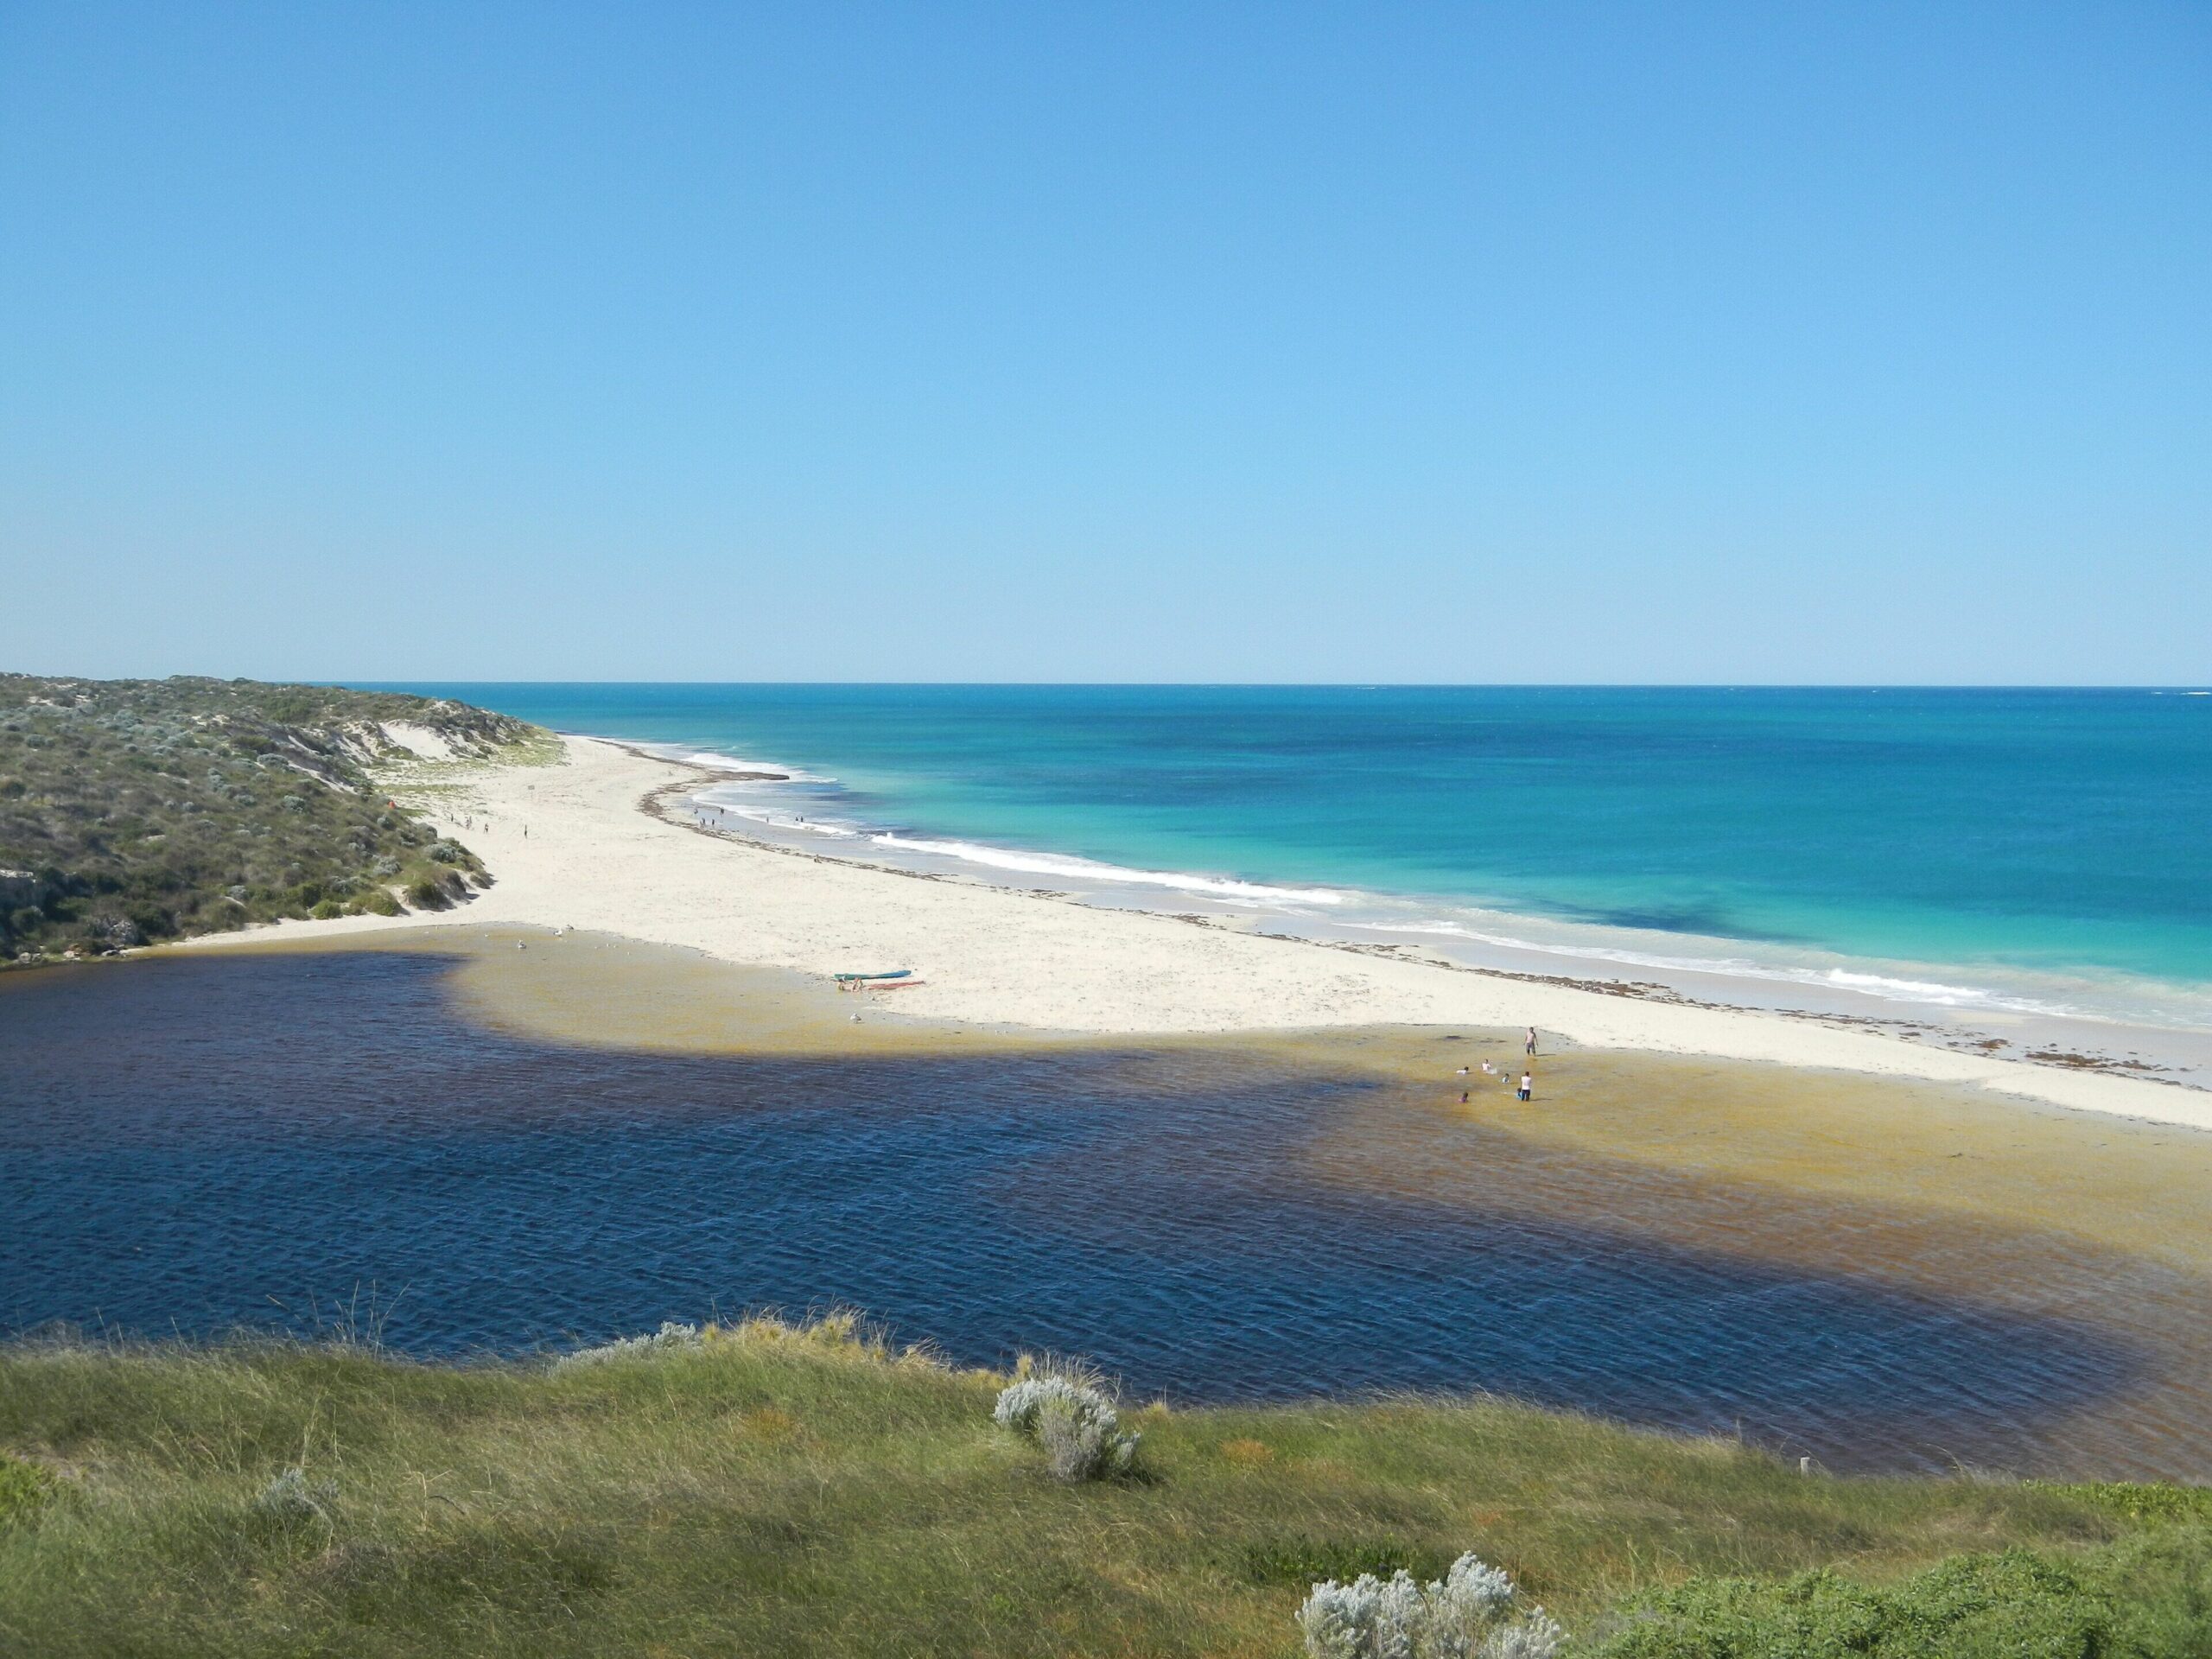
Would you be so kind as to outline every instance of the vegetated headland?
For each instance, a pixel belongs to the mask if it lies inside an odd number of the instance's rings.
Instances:
[[[379,791],[368,772],[379,763],[419,756],[525,759],[550,741],[532,726],[464,704],[401,695],[195,677],[107,682],[0,674],[0,959],[22,963],[88,955],[277,919],[447,909],[491,881],[479,857]]]
[[[12,1346],[0,1357],[0,1649],[16,1653],[910,1656],[1433,1654],[1464,1649],[1306,1645],[1295,1617],[1318,1583],[1405,1571],[1424,1582],[1471,1553],[1511,1576],[1516,1609],[1558,1620],[1568,1643],[1479,1650],[1651,1659],[1748,1659],[1757,1655],[2136,1659],[2212,1651],[2212,1493],[2173,1487],[1828,1478],[1725,1440],[1680,1440],[1497,1402],[1398,1401],[1185,1411],[1117,1402],[1128,1459],[1055,1460],[1051,1435],[1013,1433],[993,1405],[1010,1380],[889,1350],[836,1319],[683,1328],[566,1359],[432,1368],[354,1345]]]

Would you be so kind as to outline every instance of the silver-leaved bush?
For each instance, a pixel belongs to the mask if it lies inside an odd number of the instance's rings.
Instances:
[[[1310,1659],[1554,1659],[1565,1641],[1565,1631],[1539,1607],[1515,1614],[1516,1589],[1507,1574],[1469,1553],[1453,1562],[1444,1579],[1421,1585],[1402,1569],[1387,1580],[1363,1573],[1348,1585],[1331,1580],[1314,1585],[1298,1617]]]

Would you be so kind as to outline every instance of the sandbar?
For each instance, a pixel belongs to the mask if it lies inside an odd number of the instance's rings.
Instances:
[[[1281,1032],[1395,1026],[1538,1027],[1546,1044],[1751,1062],[1967,1086],[2074,1109],[2212,1130],[2212,1092],[2140,1078],[1986,1057],[1761,1011],[1662,1003],[1071,901],[1067,897],[884,869],[709,833],[651,808],[711,776],[702,769],[598,739],[569,735],[547,765],[496,765],[427,759],[380,777],[380,785],[480,856],[497,878],[492,889],[451,912],[293,923],[198,939],[177,949],[364,936],[402,927],[488,925],[582,929],[814,976],[906,967],[921,983],[897,993],[855,995],[855,1013],[974,1028],[1127,1036]]]

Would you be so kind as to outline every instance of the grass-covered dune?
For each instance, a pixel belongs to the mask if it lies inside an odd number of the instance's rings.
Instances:
[[[107,682],[0,674],[0,962],[88,955],[281,918],[442,906],[466,897],[483,868],[472,853],[440,837],[379,792],[371,774],[381,763],[416,758],[395,732],[454,755],[530,754],[547,742],[537,728],[461,703],[394,694],[190,677]]]
[[[20,1344],[0,1351],[0,1650],[11,1654],[1293,1655],[1303,1650],[1294,1616],[1313,1580],[1402,1565],[1429,1576],[1468,1549],[1505,1568],[1568,1628],[1573,1653],[1644,1656],[1966,1655],[2058,1659],[2212,1653],[2212,1492],[1810,1476],[1730,1442],[1685,1442],[1498,1402],[1392,1402],[1122,1414],[1142,1437],[1131,1472],[1083,1482],[1053,1480],[1035,1443],[993,1424],[999,1379],[883,1351],[836,1322],[804,1331],[765,1324],[586,1363],[429,1367],[340,1345],[133,1349]]]

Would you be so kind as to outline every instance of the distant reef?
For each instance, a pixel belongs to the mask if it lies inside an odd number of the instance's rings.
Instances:
[[[0,962],[20,965],[111,953],[146,944],[277,919],[449,907],[491,882],[480,860],[381,793],[376,774],[388,766],[543,756],[550,739],[537,727],[462,703],[392,693],[199,677],[106,681],[0,674]]]

